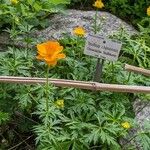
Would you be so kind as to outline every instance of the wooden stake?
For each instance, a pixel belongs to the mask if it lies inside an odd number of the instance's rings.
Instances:
[[[125,70],[132,72],[138,73],[142,74],[146,76],[150,76],[150,70],[145,69],[138,67],[136,67],[131,65],[125,64]]]
[[[49,78],[49,82],[55,85],[55,86],[62,87],[70,87],[75,88],[86,89],[96,91],[108,91],[117,92],[140,93],[150,93],[150,87],[148,86],[138,86],[126,85],[108,84],[101,83],[95,82],[91,82],[77,81],[73,80],[57,79],[53,79]],[[44,84],[46,82],[46,78],[38,78],[24,77],[20,77],[4,76],[0,76],[0,82],[5,83],[12,83],[35,84],[39,83],[40,84]]]

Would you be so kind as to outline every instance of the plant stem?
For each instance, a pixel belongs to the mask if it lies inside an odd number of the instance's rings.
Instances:
[[[29,28],[27,24],[27,38],[26,36],[27,40],[26,43],[27,41],[26,46],[27,50],[26,51],[26,56],[28,59],[28,55],[29,43],[29,30],[28,32]]]
[[[48,77],[49,71],[49,66],[47,66],[46,79],[46,111],[48,111],[48,107],[49,93],[48,91],[49,87]]]
[[[114,75],[115,72],[114,71],[114,64],[115,63],[111,62],[112,74],[112,80],[114,80],[115,73]]]
[[[99,82],[102,74],[103,65],[104,63],[104,59],[102,59],[102,61],[99,57],[97,60],[96,71],[95,72],[94,79],[92,79],[96,82]],[[98,33],[97,32],[97,17],[98,9],[96,9],[96,11],[94,19],[94,34]],[[101,62],[99,61],[101,60]]]
[[[129,81],[131,76],[131,72],[129,72],[127,80],[128,83]]]
[[[127,82],[129,82],[131,76],[131,72],[129,72]],[[135,54],[133,60],[132,64],[134,64],[135,60]]]
[[[13,44],[12,42],[13,46],[12,44],[13,49],[13,53],[14,63],[15,63],[15,49],[14,51],[15,47],[15,41],[14,43],[15,36],[13,35],[12,38],[12,40]],[[13,17],[12,24],[12,28],[13,34],[14,34],[15,30],[15,17]],[[16,64],[14,64],[14,65],[15,65]]]
[[[94,21],[94,34],[98,33],[97,32],[97,16],[98,10],[96,10]]]

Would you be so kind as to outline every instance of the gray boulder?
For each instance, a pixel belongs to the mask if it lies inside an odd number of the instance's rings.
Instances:
[[[82,26],[86,29],[87,33],[89,33],[93,32],[92,30],[92,26],[90,26],[94,23],[94,19],[95,11],[88,11],[72,10],[68,10],[63,14],[56,14],[52,16],[51,15],[50,22],[51,25],[47,28],[41,31],[36,32],[37,36],[40,37],[47,39],[47,40],[52,38],[57,39],[61,37],[62,37],[62,33],[71,33],[73,29],[74,28],[78,26]],[[100,24],[102,23],[100,17],[101,19],[101,16],[104,21],[103,25],[101,29],[101,33],[107,35],[117,31],[122,26],[131,34],[133,34],[137,32],[132,26],[127,24],[127,23],[113,15],[107,12],[103,12],[99,11],[98,14],[98,24]]]
[[[149,122],[150,124],[150,102],[148,101],[143,101],[138,99],[134,102],[133,106],[136,117],[135,118],[137,121],[140,127],[142,128],[142,126],[143,126],[145,122]]]
[[[36,31],[30,35],[36,37],[36,39],[50,40],[51,39],[58,39],[62,37],[63,33],[71,33],[73,29],[74,28],[78,26],[82,26],[86,29],[87,33],[89,33],[93,32],[92,29],[91,25],[93,24],[94,20],[95,11],[89,11],[71,10],[67,10],[62,14],[55,14],[50,16],[49,21],[49,26],[45,29],[38,31]],[[98,14],[98,24],[101,24],[102,22],[100,18],[102,17],[104,21],[103,25],[101,28],[101,34],[107,35],[117,31],[122,26],[131,34],[133,34],[137,32],[132,26],[127,24],[127,23],[113,15],[107,12],[103,12],[99,11]],[[10,41],[9,36],[7,33],[3,33],[1,34],[0,35],[0,46],[2,50],[7,44],[7,46],[12,44],[11,39]],[[19,40],[14,44],[17,46],[24,46],[24,44]]]

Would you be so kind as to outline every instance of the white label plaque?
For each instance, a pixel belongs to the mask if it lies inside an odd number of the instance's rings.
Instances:
[[[110,39],[109,39],[105,37],[99,35],[95,35],[89,34],[87,37],[87,39],[85,47],[84,54],[92,56],[99,58],[101,58],[112,61],[117,61],[119,54],[122,44],[123,43]]]

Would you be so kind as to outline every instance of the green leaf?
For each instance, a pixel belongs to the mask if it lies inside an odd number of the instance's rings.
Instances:
[[[65,141],[67,142],[63,142],[57,143],[57,147],[56,145],[55,150],[69,150],[70,147],[72,143],[71,141]]]
[[[33,6],[34,8],[38,13],[42,8],[41,5],[36,2],[36,4],[35,2]]]
[[[49,3],[56,4],[54,5],[63,4],[69,4],[70,2],[70,0],[49,0]]]
[[[0,110],[0,125],[5,122],[9,120],[9,114],[4,112],[1,112]]]
[[[36,1],[34,0],[27,0],[27,1],[30,5],[34,5],[32,4]]]

